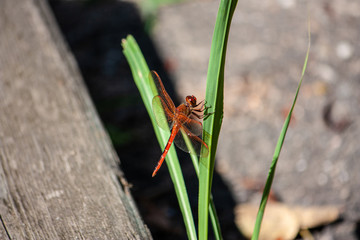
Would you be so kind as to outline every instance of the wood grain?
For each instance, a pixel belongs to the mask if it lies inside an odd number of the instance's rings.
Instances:
[[[0,161],[0,212],[1,216],[0,239],[151,239],[150,232],[142,222],[119,167],[119,160],[103,128],[83,83],[76,65],[63,40],[46,2],[40,0],[22,1],[2,0],[0,4]]]

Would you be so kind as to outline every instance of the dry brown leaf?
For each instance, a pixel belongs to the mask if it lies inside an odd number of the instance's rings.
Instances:
[[[310,207],[290,206],[280,203],[268,203],[266,207],[264,217],[261,227],[259,239],[262,240],[289,239],[294,239],[298,233],[300,229],[306,229],[316,227],[327,224],[334,221],[339,218],[340,212],[339,208],[335,206],[316,206]],[[239,229],[246,238],[251,238],[254,227],[258,209],[258,205],[250,204],[239,204],[235,210],[235,221]]]
[[[297,206],[293,208],[293,210],[299,220],[300,226],[303,230],[304,229],[312,228],[328,224],[338,219],[340,214],[340,211],[338,207],[334,206],[323,206],[303,207]]]
[[[286,205],[278,203],[269,203],[266,207],[264,218],[262,223],[261,228],[259,239],[262,240],[289,239],[294,239],[299,231],[300,225],[296,214],[287,207]],[[244,236],[250,239],[254,228],[256,217],[258,209],[258,205],[248,204],[237,205],[235,212],[236,218],[235,220],[238,227]]]

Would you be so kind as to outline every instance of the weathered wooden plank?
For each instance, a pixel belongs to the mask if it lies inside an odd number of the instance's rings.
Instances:
[[[22,1],[2,0],[0,4],[0,176],[0,211],[2,222],[0,233],[2,238],[21,239],[151,239],[149,231],[141,220],[122,174],[118,169],[119,161],[101,124],[72,57],[65,46],[46,3],[41,0]]]

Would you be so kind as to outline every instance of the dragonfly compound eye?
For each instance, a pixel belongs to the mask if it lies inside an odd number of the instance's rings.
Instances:
[[[195,106],[197,101],[196,97],[193,95],[191,96],[187,96],[186,98],[186,102],[190,104],[191,106]]]

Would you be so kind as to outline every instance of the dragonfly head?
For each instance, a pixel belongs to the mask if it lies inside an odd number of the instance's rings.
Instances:
[[[193,95],[189,96],[186,96],[186,103],[188,103],[191,107],[195,107],[197,102],[197,100],[195,96]]]

